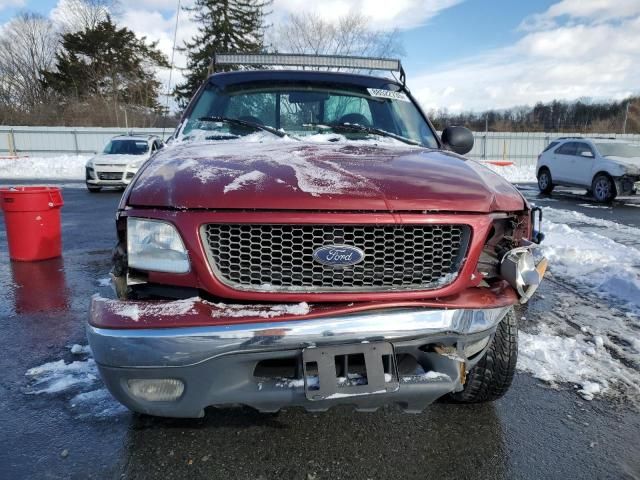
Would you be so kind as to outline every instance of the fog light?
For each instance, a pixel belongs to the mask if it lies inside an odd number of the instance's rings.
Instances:
[[[176,379],[131,379],[127,381],[129,390],[134,397],[149,401],[173,401],[178,399],[182,394],[184,390],[184,383]]]
[[[536,264],[533,254],[530,247],[520,247],[509,251],[502,259],[500,267],[500,274],[517,292],[520,298],[521,303],[526,303],[537,289],[546,271],[547,265],[547,259],[543,258]]]

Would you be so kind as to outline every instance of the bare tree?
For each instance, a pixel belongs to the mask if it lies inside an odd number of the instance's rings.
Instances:
[[[58,5],[53,11],[52,16],[56,23],[64,33],[73,33],[94,28],[101,22],[106,20],[107,16],[112,15],[116,12],[119,4],[118,0],[61,0]]]
[[[59,38],[53,23],[44,16],[34,13],[22,13],[9,22],[0,35],[0,103],[7,109],[15,110],[16,108],[28,111],[43,103],[47,94],[42,83],[43,76],[42,72],[52,67],[54,60]]]
[[[328,21],[313,13],[292,14],[288,17],[288,21],[276,27],[272,41],[276,50],[288,53],[302,53],[320,55],[325,54],[388,57],[400,56],[405,53],[401,43],[398,30],[382,30],[369,28],[371,23],[369,18],[357,12],[352,12],[333,22]]]

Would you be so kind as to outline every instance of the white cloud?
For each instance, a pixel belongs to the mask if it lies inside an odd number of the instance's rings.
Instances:
[[[521,27],[525,29],[530,29],[551,28],[557,25],[557,19],[564,16],[567,16],[574,19],[587,19],[595,23],[631,17],[640,14],[640,1],[636,0],[563,0],[550,6],[545,12],[531,16],[523,21]]]
[[[581,97],[621,99],[631,94],[640,92],[640,42],[636,41],[640,36],[640,1],[621,1],[617,17],[613,7],[606,8],[608,3],[596,0],[566,0],[552,6],[545,12],[536,16],[536,21],[527,23],[529,29],[519,41],[513,45],[446,65],[436,71],[422,74],[409,79],[415,93],[425,108],[473,109],[503,108],[556,99],[576,99]],[[450,94],[453,87],[455,94]]]
[[[21,7],[25,5],[25,0],[0,0],[0,11],[10,7]]]
[[[409,29],[423,24],[444,10],[460,3],[465,0],[330,0],[324,0],[317,4],[321,6],[316,7],[314,2],[307,0],[275,0],[273,5],[274,15],[274,22],[280,21],[290,13],[313,12],[328,20],[335,20],[352,11],[361,13],[371,18],[372,26],[376,28],[387,29]]]

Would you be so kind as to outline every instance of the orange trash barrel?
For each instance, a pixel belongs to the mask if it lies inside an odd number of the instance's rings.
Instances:
[[[10,259],[20,261],[35,261],[59,257],[62,250],[60,208],[64,205],[60,188],[41,186],[18,186],[9,188],[0,188],[0,204],[4,213]]]

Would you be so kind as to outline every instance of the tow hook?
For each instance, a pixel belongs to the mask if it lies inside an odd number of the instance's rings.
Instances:
[[[539,252],[539,247],[532,243],[526,241],[526,244],[511,250],[505,254],[501,261],[500,268],[500,274],[517,292],[521,303],[526,303],[536,291],[539,286],[548,266],[548,260],[543,256],[536,262],[534,252]]]

